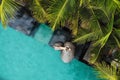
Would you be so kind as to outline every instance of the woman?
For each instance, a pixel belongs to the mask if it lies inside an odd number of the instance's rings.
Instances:
[[[55,45],[53,46],[55,50],[60,50],[61,52],[61,58],[64,63],[69,63],[71,60],[72,62],[72,60],[74,57],[75,48],[73,44],[70,42],[66,42],[64,45],[64,47],[62,47],[62,43],[55,43]]]

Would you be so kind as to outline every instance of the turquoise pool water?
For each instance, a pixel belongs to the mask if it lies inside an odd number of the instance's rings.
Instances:
[[[34,39],[31,37],[25,35],[20,32],[19,32],[8,27],[5,31],[0,24],[0,80],[98,80],[95,75],[92,68],[83,63],[78,61],[74,59],[71,63],[67,64],[63,63],[60,58],[60,52],[58,51],[56,51],[48,45],[46,44],[48,41],[49,40],[35,40],[37,39],[38,39],[38,32],[37,35],[35,37],[36,39]],[[47,30],[44,34],[45,37],[47,32]],[[44,39],[48,38],[49,39],[50,37],[51,36],[47,37]],[[42,25],[43,28],[46,25]],[[42,34],[43,33],[39,34],[42,35]],[[44,38],[43,35],[42,37]],[[49,33],[51,33],[50,31]]]

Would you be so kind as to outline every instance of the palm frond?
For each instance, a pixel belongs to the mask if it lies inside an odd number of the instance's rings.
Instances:
[[[41,4],[41,1],[37,0],[33,0],[32,5],[30,5],[30,8],[32,12],[34,17],[40,22],[44,22],[47,21],[47,13],[44,8]]]
[[[90,1],[91,0],[79,0],[79,7],[86,6]]]
[[[55,29],[58,24],[60,24],[61,21],[61,24],[64,24],[66,20],[70,17],[71,14],[69,14],[71,10],[72,12],[71,8],[74,8],[73,4],[74,5],[75,5],[75,1],[73,0],[58,0],[54,1],[53,5],[48,8],[49,16],[48,15],[49,21],[52,25],[52,30],[56,30]],[[59,6],[58,4],[59,2]]]
[[[86,40],[91,37],[95,34],[95,32],[91,32],[91,33],[86,34],[77,38],[72,41],[75,42],[79,42],[77,41],[81,42]]]
[[[72,33],[74,36],[77,35],[78,31],[78,19],[77,18],[73,20],[72,21],[72,25],[70,27],[72,31]]]
[[[113,0],[114,2],[114,4],[115,2],[120,9],[120,1],[118,0]]]
[[[14,16],[16,12],[17,11],[18,11],[20,7],[18,3],[17,3],[13,0],[2,0],[2,2],[0,6],[0,16],[3,27],[4,26],[5,28],[10,18],[16,18]]]
[[[118,38],[120,38],[120,34],[119,36],[120,32],[120,29],[118,29],[114,28],[116,34]]]
[[[101,63],[95,63],[96,67],[94,68],[96,68],[96,72],[98,77],[99,78],[107,80],[118,80],[118,77],[116,73],[117,73],[116,70],[116,68],[113,68],[107,65],[103,62]]]
[[[96,19],[92,18],[88,19],[90,20],[84,20],[83,18],[81,25],[81,26],[83,29],[79,29],[79,32],[77,33],[79,33],[77,37],[72,41],[74,42],[83,43],[87,41],[95,41],[99,39],[100,37],[101,39],[102,34],[101,29],[98,28],[101,28],[97,26],[100,26],[99,23],[97,23]],[[86,30],[83,30],[84,28]],[[83,35],[83,33],[84,33],[84,34]]]
[[[51,18],[50,21],[52,23],[53,23],[52,26],[52,30],[55,30],[56,25],[59,23],[60,23],[60,22],[63,18],[66,10],[67,4],[69,1],[70,0],[59,0],[61,1],[55,2],[55,4],[50,7],[48,10],[48,11],[52,13],[49,14],[49,18]],[[56,4],[57,3],[58,4],[59,2],[59,6],[57,5]],[[54,8],[55,6],[57,8]],[[54,9],[54,12],[53,10]],[[54,21],[55,22],[53,22],[53,21]]]
[[[97,18],[96,17],[95,13],[90,4],[89,6],[92,13],[93,18],[94,18],[97,25],[97,26],[101,32],[102,34],[102,28],[101,30],[100,24]]]
[[[83,3],[83,0],[79,0],[79,6],[81,7]]]
[[[89,5],[91,9],[96,10],[100,10],[104,13],[108,20],[109,20],[108,14],[105,7],[105,0],[101,1],[95,1],[90,5]]]
[[[98,45],[99,46],[93,47],[92,45],[93,48],[91,50],[90,55],[91,53],[90,61],[88,61],[92,64],[94,64],[97,60],[98,59],[102,49],[102,47]]]
[[[78,33],[79,25],[78,26],[79,22],[79,11],[78,13],[77,11],[76,16],[73,16],[75,17],[71,19],[71,25],[69,26],[72,31],[72,33],[75,37]]]
[[[114,34],[113,37],[115,40],[119,48],[120,48],[120,42],[116,36]]]
[[[114,15],[113,13],[112,16],[111,20],[108,24],[107,26],[108,30],[107,29],[108,33],[99,40],[94,43],[93,46],[95,46],[99,45],[99,44],[103,47],[107,41],[109,37],[112,32],[113,27]]]
[[[93,63],[95,63],[98,58],[99,55],[101,50],[104,46],[108,40],[108,39],[110,36],[112,32],[113,26],[114,16],[113,14],[110,22],[109,22],[107,26],[108,30],[107,31],[108,33],[100,39],[93,43],[92,46],[94,47],[92,51],[90,52],[94,53],[94,55],[91,60],[90,62]]]

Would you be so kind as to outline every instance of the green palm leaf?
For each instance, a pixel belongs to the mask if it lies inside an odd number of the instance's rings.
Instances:
[[[86,34],[77,38],[73,40],[73,42],[77,42],[80,41],[78,42],[84,41],[88,38],[92,37],[95,33],[96,32],[92,32],[87,34]]]
[[[117,5],[120,9],[120,1],[118,0],[113,0]]]
[[[18,4],[19,3],[17,3],[13,0],[2,0],[0,7],[0,15],[1,21],[3,26],[5,27],[8,22],[10,18],[14,18],[14,16],[16,12],[20,7]]]
[[[119,48],[120,48],[120,42],[117,37],[113,35],[113,37],[115,40]]]
[[[84,28],[88,28],[85,30],[81,29],[80,28],[78,33],[80,34],[72,41],[74,42],[85,43],[83,42],[90,41],[95,41],[99,39],[99,36],[100,38],[102,34],[99,23],[95,20],[97,19],[91,18],[89,19],[91,20],[87,20],[87,21],[83,19],[83,20],[81,21],[86,23],[81,23],[81,27],[84,26]],[[92,17],[93,17],[93,16],[92,15]],[[98,26],[99,26],[99,27],[98,28]],[[84,34],[83,35],[83,33],[84,33]]]
[[[78,19],[77,18],[72,20],[72,25],[70,25],[70,29],[72,30],[72,33],[74,36],[77,35],[78,31]]]
[[[108,24],[107,26],[108,30],[108,33],[100,39],[96,41],[96,42],[91,45],[94,47],[96,47],[91,51],[94,52],[94,56],[92,58],[90,62],[93,63],[95,63],[99,56],[101,50],[104,46],[106,43],[112,32],[113,27],[114,15],[112,13],[112,17],[111,20]]]
[[[107,65],[103,62],[101,63],[95,63],[96,67],[95,66],[96,72],[98,75],[97,76],[102,79],[109,80],[118,80],[118,77],[116,73],[116,68],[113,68]]]
[[[120,38],[120,34],[119,36],[120,32],[120,29],[118,29],[114,28],[116,34],[118,38]]]
[[[60,23],[65,25],[65,21],[69,19],[68,18],[72,16],[72,14],[70,13],[74,12],[72,8],[74,8],[75,2],[75,0],[56,0],[51,3],[53,3],[47,10],[49,14],[48,16],[49,22],[50,22],[52,26],[52,30],[55,30],[56,29],[56,25],[57,27]]]
[[[79,22],[79,12],[77,12],[76,15],[77,16],[75,16],[71,19],[71,23],[70,28],[72,31],[72,33],[75,37],[78,33],[79,28],[78,30],[79,26],[78,24]]]
[[[113,13],[112,16],[111,20],[108,24],[107,26],[108,30],[107,29],[108,33],[106,35],[99,40],[93,44],[93,46],[97,46],[97,45],[101,44],[102,48],[104,46],[107,41],[109,37],[112,32],[113,28],[114,15]]]
[[[79,4],[80,2],[79,6],[82,6],[83,2],[83,0],[78,0],[80,1]]]
[[[50,12],[49,17],[50,19],[48,20],[52,23],[53,23],[52,26],[52,30],[55,30],[56,25],[59,23],[60,23],[60,22],[63,18],[66,10],[67,8],[67,3],[70,1],[68,0],[62,0],[58,1],[55,1],[54,5],[53,5],[47,10]],[[58,4],[59,2],[59,6],[56,5],[56,2]],[[56,7],[56,8],[55,9],[55,7]],[[53,11],[53,9],[54,9],[54,10]],[[55,22],[53,22],[53,21],[54,21]]]
[[[91,9],[95,10],[99,10],[103,11],[103,12],[107,18],[108,19],[109,19],[108,14],[105,7],[105,0],[101,0],[103,1],[95,1],[91,4],[89,5]]]
[[[53,25],[52,30],[54,30],[57,23],[60,22],[60,19],[64,13],[66,5],[68,1],[69,0],[66,0],[58,13],[57,17]]]
[[[95,18],[93,20],[95,20],[95,23],[96,23],[98,28],[99,28],[102,34],[102,30],[99,22],[98,19],[97,19],[94,11],[90,4],[88,5],[92,13],[92,18]],[[94,21],[93,21],[93,22],[94,22]]]
[[[47,21],[47,20],[46,16],[47,18],[47,13],[44,8],[41,4],[41,1],[37,0],[33,0],[32,5],[30,5],[30,8],[33,14],[33,15],[39,22],[43,22]]]

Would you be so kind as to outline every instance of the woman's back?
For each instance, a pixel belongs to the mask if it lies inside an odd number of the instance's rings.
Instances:
[[[71,42],[67,42],[63,45],[67,48],[68,46],[68,49],[62,51],[61,56],[61,60],[62,58],[63,62],[68,63],[74,58],[75,47],[74,46]]]

